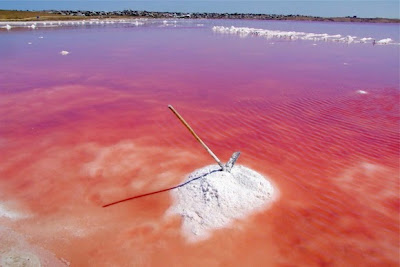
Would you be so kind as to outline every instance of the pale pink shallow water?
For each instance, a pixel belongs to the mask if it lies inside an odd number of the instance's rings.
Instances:
[[[47,266],[69,262],[74,266],[154,266],[165,265],[188,266],[399,266],[399,46],[374,46],[370,44],[349,44],[306,41],[270,40],[212,33],[211,25],[231,25],[288,30],[350,34],[369,37],[398,39],[398,25],[281,23],[238,21],[178,21],[177,27],[157,21],[138,27],[119,25],[4,30],[0,32],[0,212],[0,251],[3,257],[12,250],[36,253]],[[189,245],[181,234],[179,218],[167,219],[163,215],[171,205],[172,197],[167,193],[151,196],[104,209],[100,205],[120,199],[178,184],[189,172],[213,162],[167,109],[167,104],[173,104],[191,124],[221,159],[227,160],[233,151],[242,150],[240,163],[268,176],[279,189],[281,196],[268,210],[235,223],[233,228],[215,231],[211,239]],[[59,55],[63,49],[71,52],[66,56]]]

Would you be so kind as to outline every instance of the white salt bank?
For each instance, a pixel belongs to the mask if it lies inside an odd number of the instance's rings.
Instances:
[[[59,53],[62,55],[68,55],[69,53],[70,52],[64,50]]]
[[[262,175],[248,168],[239,165],[235,165],[230,172],[220,171],[219,165],[210,165],[195,171],[189,175],[185,182],[189,182],[175,190],[171,191],[174,199],[174,205],[167,211],[167,215],[176,214],[182,216],[182,230],[183,234],[188,241],[193,242],[207,239],[215,229],[229,227],[235,219],[243,219],[252,214],[264,210],[275,198],[276,193],[271,183]]]

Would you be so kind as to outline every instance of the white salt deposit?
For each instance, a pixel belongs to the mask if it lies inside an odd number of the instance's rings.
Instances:
[[[68,55],[70,52],[64,50],[59,53],[62,55]]]
[[[361,38],[360,41],[361,42],[362,42],[365,43],[363,42],[373,41],[374,39],[370,37],[363,37],[365,38]]]
[[[266,29],[262,29],[243,27],[236,27],[214,26],[212,29],[214,32],[226,34],[236,34],[243,37],[250,35],[264,37],[268,39],[275,38],[279,38],[291,40],[299,40],[322,41],[329,42],[352,43],[373,43],[374,39],[369,37],[358,38],[357,36],[343,36],[339,34],[333,35],[325,33],[313,33],[290,31],[270,30]],[[378,44],[395,44],[392,39],[388,38],[375,42]]]
[[[132,19],[128,20],[122,19],[107,19],[103,20],[95,19],[89,20],[67,21],[42,21],[32,22],[10,21],[4,22],[0,21],[0,28],[4,28],[8,30],[12,28],[16,28],[20,27],[34,29],[44,27],[72,26],[84,26],[88,24],[132,24],[136,26],[144,25],[147,19]]]
[[[10,207],[10,205],[7,205],[3,203],[0,203],[0,217],[7,218],[13,220],[23,219],[29,217],[28,214],[25,214],[15,210],[14,208]],[[16,205],[11,205],[11,206],[15,206]]]
[[[388,44],[393,42],[394,41],[390,38],[385,38],[387,39],[382,39],[376,42],[376,44]]]
[[[174,202],[173,206],[167,211],[166,215],[177,214],[183,218],[182,229],[183,234],[188,241],[193,242],[207,239],[215,229],[229,227],[235,219],[244,219],[251,214],[262,211],[268,207],[268,204],[272,202],[276,193],[272,185],[265,177],[250,169],[239,165],[235,165],[230,173],[221,171],[219,165],[211,165],[197,170],[190,174],[186,180],[190,182],[172,191]]]
[[[358,90],[357,93],[360,94],[368,94],[368,92],[363,90]]]
[[[27,237],[9,228],[0,225],[0,266],[3,267],[31,267],[50,266],[54,267],[69,266],[68,262],[57,259],[55,255],[50,251],[44,249],[36,245],[30,244],[28,241],[29,237]]]
[[[23,251],[11,251],[1,255],[1,259],[0,262],[2,267],[15,267],[19,266],[30,267],[41,267],[42,265],[38,256],[32,253],[27,252]]]

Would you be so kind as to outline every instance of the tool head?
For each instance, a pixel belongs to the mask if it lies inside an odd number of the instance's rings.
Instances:
[[[240,154],[239,150],[238,152],[234,152],[229,160],[225,165],[224,171],[230,172],[240,155]]]

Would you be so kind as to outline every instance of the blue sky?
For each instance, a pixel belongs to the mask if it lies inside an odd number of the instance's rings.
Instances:
[[[125,0],[111,0],[105,1],[83,0],[73,0],[67,1],[53,0],[41,1],[37,0],[15,1],[8,1],[0,0],[0,9],[38,10],[55,9],[105,10],[107,11],[128,9],[137,10],[160,11],[201,12],[255,13],[276,14],[296,14],[328,17],[337,16],[380,17],[400,18],[399,12],[399,1],[385,0],[306,0],[285,0],[281,1],[267,0],[255,0],[251,1],[231,0],[213,0],[209,1],[189,0],[180,1],[162,0],[149,0],[145,1]]]

